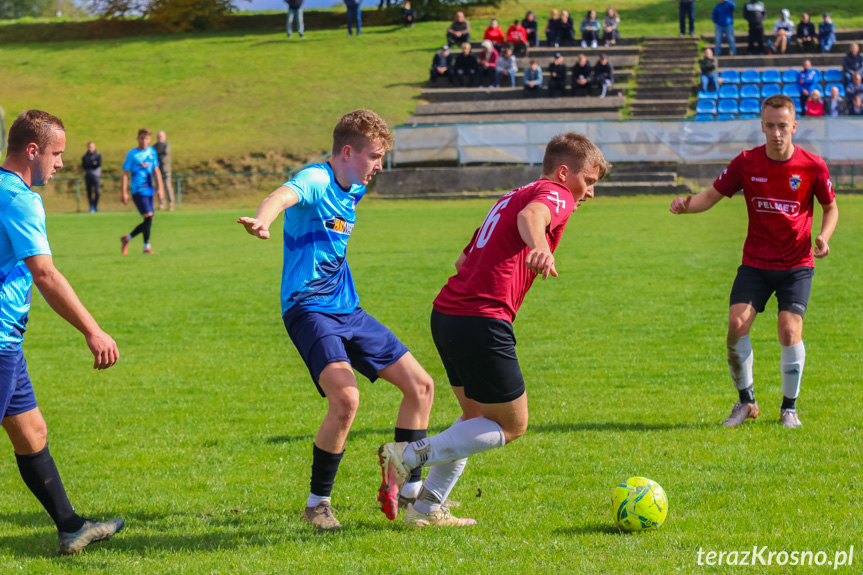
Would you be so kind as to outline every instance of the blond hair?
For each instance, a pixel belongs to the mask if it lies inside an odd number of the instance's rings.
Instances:
[[[606,160],[602,152],[590,139],[583,135],[575,132],[566,132],[553,137],[546,146],[543,161],[543,175],[550,176],[562,165],[566,165],[572,171],[578,173],[586,168],[596,165],[599,169],[599,179],[603,178],[611,168],[611,164]]]
[[[393,136],[385,121],[373,111],[365,109],[359,109],[344,115],[333,130],[333,145],[332,154],[337,155],[347,144],[358,151],[370,144],[381,144],[387,151],[393,148]]]

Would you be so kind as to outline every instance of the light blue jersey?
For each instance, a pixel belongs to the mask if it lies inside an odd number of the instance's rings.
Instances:
[[[337,314],[351,313],[359,306],[359,300],[346,259],[347,243],[356,221],[355,208],[367,189],[364,185],[353,185],[346,191],[338,184],[329,163],[318,163],[305,168],[286,184],[299,195],[299,202],[284,212],[284,262],[281,291],[282,314],[299,305],[305,310]]]
[[[16,355],[20,352],[30,308],[32,281],[32,276],[23,259],[35,255],[51,255],[46,229],[45,214],[41,196],[31,190],[18,175],[0,168],[0,355]]]
[[[122,169],[131,172],[131,181],[130,185],[132,194],[138,194],[148,196],[154,196],[153,170],[159,166],[157,153],[153,147],[148,147],[143,150],[136,147],[129,151],[123,164]]]

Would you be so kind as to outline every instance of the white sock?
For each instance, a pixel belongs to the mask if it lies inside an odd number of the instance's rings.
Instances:
[[[411,499],[415,499],[417,498],[423,484],[423,482],[419,480],[411,482],[408,482],[404,484],[400,492],[400,495],[406,498]]]
[[[798,397],[800,390],[805,361],[805,344],[801,341],[792,346],[782,346],[781,355],[782,387],[784,396],[790,399],[794,399]]]
[[[143,249],[146,250],[151,248],[150,243],[145,243]]]
[[[320,496],[310,493],[307,500],[307,507],[314,507],[322,502],[331,500],[331,496]]]
[[[462,474],[469,458],[463,458],[457,460],[432,466],[414,505],[416,511],[423,514],[427,514],[436,511],[447,498]]]
[[[504,446],[505,438],[502,428],[495,422],[481,417],[457,423],[437,435],[414,442],[408,445],[404,453],[403,460],[408,467],[429,466],[454,461],[477,453]]]
[[[739,338],[728,336],[727,340],[728,358],[728,364],[735,388],[739,391],[749,388],[754,384],[753,371],[754,355],[749,334]]]
[[[127,234],[125,238],[127,242],[128,241],[131,242],[133,238],[132,238],[131,234]]]

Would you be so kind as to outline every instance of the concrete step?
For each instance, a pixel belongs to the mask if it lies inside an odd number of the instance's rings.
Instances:
[[[578,98],[572,97],[550,98],[529,98],[506,100],[486,100],[467,102],[450,102],[415,106],[415,116],[451,114],[498,114],[506,112],[536,113],[547,112],[572,112],[615,111],[625,106],[625,99],[621,96],[611,96],[606,98]]]
[[[422,91],[420,98],[431,103],[490,101],[525,99],[523,88],[518,81],[519,86],[515,88],[508,87],[494,88],[430,88]],[[613,87],[609,93],[615,95],[619,92],[626,93],[628,89],[621,87]],[[544,87],[542,91],[544,97],[548,97],[548,89]],[[601,90],[596,87],[593,91],[597,96]],[[566,95],[571,95],[568,87]]]
[[[620,183],[629,182],[652,182],[657,183],[661,182],[670,183],[675,183],[677,179],[677,172],[664,172],[648,173],[634,172],[622,172],[618,173],[616,165],[607,178],[603,180],[603,183],[610,182]]]
[[[615,163],[613,169],[613,173],[618,175],[626,173],[629,174],[651,174],[672,173],[676,174],[678,164],[674,163],[652,162],[630,162],[628,163]]]
[[[656,182],[609,182],[601,181],[595,185],[595,192],[597,196],[618,196],[667,194],[670,195],[691,193],[692,189],[691,185],[684,183]]]
[[[637,89],[634,94],[635,100],[649,100],[680,101],[683,97],[687,96],[691,93],[686,90],[678,88],[648,88],[646,89]],[[669,90],[667,91],[657,91],[659,90]]]
[[[648,110],[644,111],[632,110],[629,115],[630,118],[636,118],[640,120],[653,120],[657,121],[666,120],[679,120],[685,118],[686,114],[661,113]]]
[[[542,112],[538,113],[530,112],[522,112],[491,114],[449,114],[408,117],[404,122],[405,125],[450,124],[459,123],[489,123],[512,122],[522,123],[528,121],[585,121],[608,120],[621,120],[620,110],[615,111],[593,112]]]
[[[631,108],[643,108],[655,106],[688,106],[690,100],[686,99],[674,99],[670,100],[666,99],[633,99],[630,103]]]

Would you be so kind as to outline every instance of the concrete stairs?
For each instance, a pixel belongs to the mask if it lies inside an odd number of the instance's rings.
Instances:
[[[681,119],[686,117],[689,109],[689,97],[696,78],[695,65],[698,59],[697,40],[690,38],[668,38],[646,37],[636,75],[634,95],[630,103],[630,117],[637,119]]]

